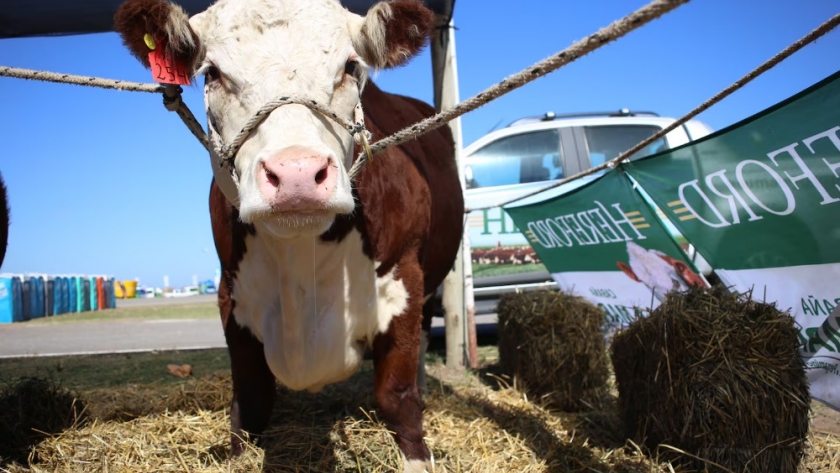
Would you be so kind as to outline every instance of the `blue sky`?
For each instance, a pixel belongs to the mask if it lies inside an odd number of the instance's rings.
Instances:
[[[218,267],[206,203],[212,171],[205,151],[174,114],[165,111],[158,96],[0,78],[2,112],[0,170],[6,180],[12,212],[9,246],[2,272],[109,274],[121,279],[140,278],[142,284],[161,286],[165,274],[175,286],[190,284],[193,275],[211,279]],[[626,108],[652,111],[678,118],[839,11],[837,0],[695,0],[649,25],[462,118],[465,146],[497,126],[527,115]],[[505,10],[500,2],[457,0],[455,15],[461,99],[466,99],[498,81],[554,53],[645,4],[644,0],[598,0],[563,2],[552,0],[518,0]],[[115,33],[90,35],[0,40],[0,65],[148,82],[152,77],[123,47]],[[698,117],[717,130],[767,108],[839,70],[840,31],[833,31]],[[430,56],[426,50],[409,65],[374,78],[383,89],[432,101]],[[204,122],[201,83],[186,91],[186,100],[200,121]]]

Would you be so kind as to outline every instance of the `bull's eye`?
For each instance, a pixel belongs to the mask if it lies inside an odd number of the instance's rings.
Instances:
[[[215,66],[209,66],[205,74],[205,82],[210,82],[220,80],[221,76],[219,69]]]
[[[356,76],[358,69],[358,65],[357,61],[351,60],[346,62],[344,72],[346,74],[356,77]]]

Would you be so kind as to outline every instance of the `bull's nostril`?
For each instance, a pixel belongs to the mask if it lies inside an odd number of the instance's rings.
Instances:
[[[265,174],[267,180],[271,186],[275,187],[279,187],[280,181],[278,176],[266,167],[266,166],[263,162],[263,167]]]
[[[315,179],[316,185],[320,185],[321,184],[327,179],[328,173],[328,166],[325,166],[325,167],[318,171],[319,172],[315,175]]]

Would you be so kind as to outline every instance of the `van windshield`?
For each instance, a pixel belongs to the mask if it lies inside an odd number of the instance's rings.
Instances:
[[[490,187],[544,181],[564,177],[562,161],[559,132],[555,129],[509,136],[495,141],[481,148],[468,157],[466,163],[466,183],[468,188]]]
[[[612,159],[660,130],[659,126],[645,125],[605,125],[601,126],[587,126],[583,128],[586,139],[591,166],[594,167]],[[668,149],[667,144],[663,137],[630,156],[630,161]]]

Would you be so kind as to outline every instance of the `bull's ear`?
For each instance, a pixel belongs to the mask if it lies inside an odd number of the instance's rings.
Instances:
[[[630,278],[637,282],[641,282],[633,270],[630,266],[622,262],[616,262],[618,268]]]
[[[128,0],[120,6],[114,17],[114,29],[122,38],[125,45],[137,59],[148,68],[150,67],[148,56],[150,49],[148,39],[153,38],[155,47],[165,46],[165,54],[185,67],[188,71],[192,71],[199,55],[200,47],[199,39],[191,27],[186,12],[179,6],[164,0]]]
[[[411,0],[397,0],[399,1],[381,2],[370,9],[364,18],[351,14],[350,26],[354,47],[359,55],[369,64],[376,68],[391,68],[405,64],[424,47],[434,26],[435,18],[434,14],[420,2]]]

